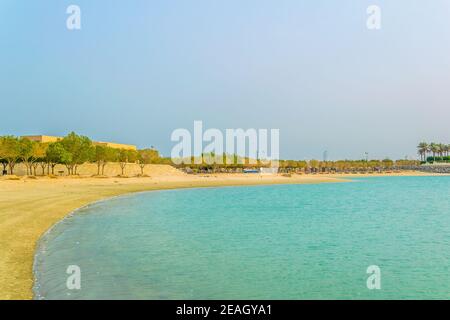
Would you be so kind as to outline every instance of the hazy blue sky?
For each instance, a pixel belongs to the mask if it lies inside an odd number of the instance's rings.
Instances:
[[[371,158],[415,156],[415,146],[420,139],[450,143],[450,0],[344,1],[207,0],[153,1],[48,0],[44,1],[0,0],[0,134],[37,134],[62,135],[72,130],[96,139],[138,144],[141,148],[152,144],[168,155],[173,145],[169,136],[175,128],[192,128],[194,120],[202,120],[207,128],[280,128],[282,158],[322,158],[323,150],[328,150],[329,158],[361,158],[366,150]],[[80,5],[82,12],[82,31],[69,31],[66,27],[66,7],[71,4]],[[375,3],[382,8],[382,29],[374,32],[366,28],[366,7]]]

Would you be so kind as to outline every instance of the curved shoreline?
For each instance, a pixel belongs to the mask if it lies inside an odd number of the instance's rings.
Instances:
[[[33,277],[32,299],[40,301],[38,293],[37,273],[36,269],[38,256],[42,249],[43,244],[55,229],[60,225],[83,210],[98,204],[108,202],[115,199],[142,194],[164,191],[180,191],[186,189],[192,190],[193,189],[205,189],[225,188],[254,187],[274,185],[297,184],[307,184],[305,183],[269,183],[265,184],[250,184],[244,185],[240,184],[234,185],[210,186],[186,187],[167,189],[159,189],[139,191],[126,193],[93,201],[74,210],[69,213],[50,227],[50,228],[43,233],[36,243],[34,252],[32,273]],[[312,183],[307,183],[310,184],[333,183],[352,182],[352,180],[336,179],[336,181],[324,181]]]
[[[278,176],[253,176],[220,175],[216,176],[195,176],[140,178],[119,179],[115,178],[103,179],[88,178],[84,179],[43,179],[24,181],[6,181],[0,184],[0,201],[4,196],[6,205],[0,205],[0,213],[5,208],[6,214],[1,214],[6,216],[6,222],[0,222],[0,244],[6,245],[4,256],[0,256],[0,299],[32,299],[34,295],[35,279],[35,261],[42,239],[52,231],[57,225],[86,207],[122,196],[145,192],[190,188],[251,186],[281,184],[307,184],[349,182],[348,178],[365,176],[361,175],[350,176],[332,175],[294,176],[289,178]],[[25,240],[14,236],[25,232]],[[25,211],[25,217],[20,216],[26,208],[31,211]],[[4,228],[11,228],[9,233],[5,232]],[[430,174],[411,174],[400,175],[428,175]],[[8,185],[8,189],[3,189],[4,185]]]
[[[147,192],[154,192],[152,191],[144,191],[140,192],[136,192],[126,193],[119,195],[94,201],[76,209],[72,211],[65,216],[54,224],[48,229],[43,233],[36,243],[35,248],[33,259],[32,274],[33,281],[32,292],[32,300],[39,300],[37,291],[39,286],[37,282],[36,283],[37,275],[36,277],[37,272],[36,268],[37,264],[38,255],[42,250],[45,241],[57,227],[63,223],[67,220],[74,216],[79,212],[92,206],[100,203],[105,202],[128,195],[137,194]]]
[[[18,181],[10,181],[0,180],[0,243],[4,248],[0,254],[0,300],[17,299],[33,299],[34,276],[33,272],[35,255],[40,239],[58,223],[81,208],[119,196],[141,192],[173,189],[257,185],[317,183],[346,181],[342,179],[325,177],[301,177],[289,178],[281,177],[223,176],[217,177],[188,176],[184,175],[179,177],[165,176],[150,178],[130,178],[126,179],[114,178],[105,179],[87,178],[78,179],[74,178],[51,179],[47,178],[36,179],[25,179]]]

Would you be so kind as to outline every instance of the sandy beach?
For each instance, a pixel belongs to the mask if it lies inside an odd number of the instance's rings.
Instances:
[[[42,177],[35,179],[23,177],[18,180],[9,180],[3,176],[0,180],[0,245],[2,249],[0,255],[0,299],[31,299],[33,281],[32,268],[35,249],[39,238],[53,225],[74,210],[95,201],[123,194],[135,192],[178,188],[209,187],[245,185],[321,183],[334,182],[344,182],[353,176],[362,177],[362,174],[352,175],[330,175],[322,174],[316,175],[268,176],[236,174],[187,175],[180,172],[174,172],[172,167],[164,166],[155,166],[151,171],[151,177],[143,178],[121,178],[63,177],[56,178]],[[386,175],[426,175],[418,172],[405,172]],[[382,174],[373,174],[372,176],[382,176]]]

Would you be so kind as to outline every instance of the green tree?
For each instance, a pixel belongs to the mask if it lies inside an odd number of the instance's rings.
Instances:
[[[439,156],[442,157],[445,155],[446,145],[442,143],[440,143],[438,144],[439,150]]]
[[[423,161],[426,161],[426,156],[429,149],[428,143],[424,142],[420,142],[417,147],[418,149],[418,153],[421,157],[422,162]]]
[[[433,156],[433,161],[435,161],[435,157],[437,153],[438,155],[440,151],[440,148],[439,144],[433,143],[431,143],[429,147],[429,150],[432,152]]]
[[[7,163],[9,169],[10,175],[14,174],[14,168],[16,164],[20,158],[20,150],[19,141],[16,137],[12,136],[5,136],[0,139],[0,158]]]
[[[319,161],[314,159],[313,159],[309,161],[309,165],[313,172],[317,172],[317,171],[319,167]]]
[[[393,167],[394,162],[390,159],[386,159],[382,160],[383,167],[386,169],[389,169]]]
[[[50,143],[38,143],[34,151],[34,156],[36,160],[33,165],[34,173],[34,175],[36,175],[37,167],[40,166],[42,170],[42,175],[45,175],[45,169],[47,168],[48,162],[46,156],[46,152],[48,148],[49,144]]]
[[[0,158],[0,162],[3,168],[2,170],[4,173],[7,169],[8,163],[6,159]]]
[[[61,142],[57,142],[53,143],[50,143],[46,151],[46,159],[48,162],[48,169],[51,169],[51,173],[54,174],[54,169],[57,164],[61,164],[65,165],[72,162],[72,155],[67,151],[66,151]]]
[[[24,164],[26,168],[27,174],[28,175],[32,175],[32,172],[33,164],[36,160],[35,153],[37,146],[38,143],[34,141],[24,138],[20,138],[18,141],[20,159]]]
[[[104,170],[108,162],[112,162],[116,160],[116,149],[111,148],[111,147],[100,145],[96,145],[94,149],[93,155],[93,159],[92,159],[97,165],[97,175],[104,175]]]
[[[137,154],[137,161],[141,169],[141,175],[144,175],[144,170],[146,165],[154,163],[157,163],[159,159],[159,153],[157,150],[153,149],[142,149],[144,150],[139,150]]]
[[[69,175],[77,174],[77,170],[78,166],[92,159],[94,150],[92,142],[88,137],[84,136],[80,136],[72,132],[61,140],[61,144],[66,151],[72,155],[70,161],[65,164],[68,170]]]
[[[3,168],[3,172],[7,170],[8,163],[6,159],[4,157],[4,146],[3,141],[4,137],[0,136],[0,163],[1,163]]]
[[[125,172],[125,168],[128,163],[132,163],[137,161],[137,152],[134,150],[122,149],[118,149],[117,154],[117,160],[119,163],[121,170],[121,175],[123,176]]]

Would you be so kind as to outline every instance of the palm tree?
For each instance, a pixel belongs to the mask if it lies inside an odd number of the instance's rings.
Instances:
[[[450,145],[446,144],[441,144],[442,155],[443,157],[447,157],[449,154],[450,149]]]
[[[439,144],[438,144],[440,151],[439,149],[439,153],[440,157],[443,157],[445,155],[446,145],[441,143]]]
[[[422,142],[416,147],[418,148],[418,152],[421,157],[422,162],[423,161],[426,161],[426,155],[428,151],[429,146],[428,145],[426,142]]]
[[[433,156],[433,163],[435,160],[435,156],[440,153],[440,148],[439,144],[435,143],[431,143],[429,147],[429,150],[432,152]]]

